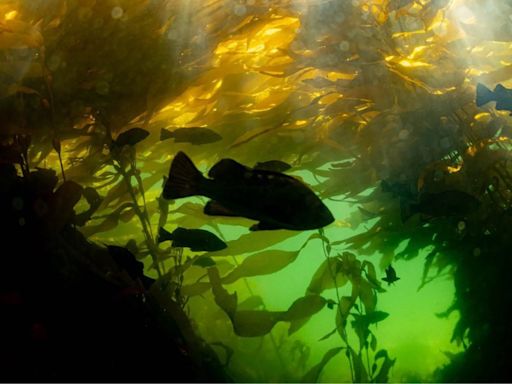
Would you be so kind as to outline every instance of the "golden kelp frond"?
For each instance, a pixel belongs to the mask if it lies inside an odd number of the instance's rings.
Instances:
[[[433,247],[427,266],[445,263],[462,239],[469,244],[481,226],[479,219],[499,216],[510,207],[510,115],[493,101],[477,107],[474,99],[478,82],[492,90],[499,82],[510,89],[512,76],[510,5],[503,1],[455,0],[292,0],[278,1],[256,0],[118,0],[6,0],[0,2],[0,132],[9,142],[22,142],[28,134],[32,139],[26,161],[29,167],[65,168],[62,176],[97,190],[103,201],[81,230],[93,240],[125,239],[126,232],[145,248],[140,257],[150,256],[151,272],[171,281],[176,301],[201,294],[213,303],[211,289],[222,310],[218,320],[232,343],[233,329],[245,336],[263,335],[282,322],[290,323],[292,333],[311,317],[305,304],[343,308],[333,318],[342,341],[358,340],[371,356],[390,362],[371,347],[377,343],[367,333],[372,314],[382,315],[375,306],[378,289],[373,264],[361,263],[356,255],[380,255],[384,269],[397,257],[412,258],[428,247]],[[233,289],[254,297],[240,282],[261,275],[279,274],[305,259],[297,253],[274,249],[299,235],[292,231],[244,232],[251,224],[250,219],[205,216],[203,197],[191,197],[189,201],[166,201],[161,196],[171,161],[179,150],[187,153],[204,175],[217,160],[228,157],[251,167],[262,161],[279,160],[290,164],[289,173],[301,179],[334,207],[335,222],[320,235],[326,259],[311,281],[315,295],[353,279],[352,296],[339,296],[339,303],[319,297],[300,298],[277,311],[266,310],[259,300],[260,311],[233,308],[236,302],[221,284],[233,284]],[[159,246],[155,238],[162,223],[170,227],[209,227],[229,245],[227,249],[205,255]],[[449,189],[470,194],[485,208],[464,214],[464,219],[434,216],[428,206],[416,213],[422,198]],[[170,138],[178,128],[185,136],[193,130],[207,130],[215,139],[200,143]],[[360,365],[361,355],[348,345],[344,347],[352,363],[357,363],[357,377],[377,381],[380,377]],[[338,262],[331,252],[333,246],[349,246],[355,251]],[[145,136],[135,142],[116,139],[135,128]],[[347,322],[356,297],[366,312]],[[208,284],[206,269],[218,268],[219,274]],[[336,284],[327,268],[332,264],[340,280]],[[322,362],[307,377],[319,377]],[[489,231],[508,226],[488,224]],[[253,381],[280,381],[268,376]],[[345,218],[345,207],[355,210]],[[476,258],[458,257],[470,263]]]

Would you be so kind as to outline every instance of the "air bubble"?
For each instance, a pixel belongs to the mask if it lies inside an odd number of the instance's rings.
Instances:
[[[341,41],[338,46],[339,50],[345,52],[349,50],[350,46],[349,42],[347,41]]]
[[[23,199],[19,197],[15,197],[12,201],[12,207],[16,210],[22,210],[24,205]]]
[[[399,134],[398,137],[401,140],[405,140],[407,139],[409,135],[409,131],[405,129],[402,129]]]
[[[247,9],[244,5],[240,4],[238,4],[234,6],[233,11],[237,16],[242,16],[246,14],[247,13]]]
[[[50,70],[53,71],[57,70],[61,64],[61,59],[59,55],[52,55],[48,60],[48,61],[47,65]]]
[[[122,17],[124,13],[123,9],[121,7],[117,6],[113,8],[111,12],[111,15],[113,19],[118,19]]]
[[[109,84],[105,81],[99,81],[96,85],[95,89],[98,94],[103,95],[107,95],[109,92]]]
[[[439,145],[442,147],[440,148],[446,149],[450,148],[451,144],[451,142],[450,138],[446,137],[445,137],[440,140]]]

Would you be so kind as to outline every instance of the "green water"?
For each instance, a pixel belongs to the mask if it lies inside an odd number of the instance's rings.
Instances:
[[[197,331],[215,350],[236,382],[299,381],[334,348],[342,348],[319,372],[319,382],[349,382],[371,370],[375,356],[381,356],[380,364],[394,362],[389,372],[389,382],[426,382],[463,347],[450,341],[459,315],[463,320],[455,339],[469,346],[461,365],[452,364],[454,378],[496,372],[497,378],[506,373],[506,365],[493,355],[509,329],[500,316],[507,277],[494,278],[508,273],[508,237],[500,231],[510,227],[512,200],[510,111],[498,110],[495,104],[475,105],[476,86],[511,85],[510,8],[509,2],[469,0],[151,0],[0,0],[0,111],[5,112],[5,132],[8,145],[31,138],[30,149],[18,165],[50,167],[81,186],[93,188],[106,200],[79,230],[93,242],[125,246],[130,239],[137,243],[136,258],[144,263],[146,275],[169,282],[175,289],[168,299],[181,303]],[[293,166],[288,174],[300,177],[330,208],[336,221],[319,231],[250,231],[251,219],[211,217],[202,213],[206,198],[191,197],[169,202],[169,217],[158,201],[171,160],[183,150],[204,174],[219,160],[229,157],[251,168],[259,161],[282,160]],[[202,254],[157,243],[158,226],[211,230],[229,244],[225,251]],[[454,213],[427,204],[423,213],[406,220],[406,208],[448,189],[480,201],[481,207]],[[317,269],[328,259],[342,261],[344,285],[309,295],[308,288]],[[259,324],[237,328],[233,293],[239,306],[246,300],[260,300],[254,310],[265,319],[278,320],[268,335]],[[207,144],[160,139],[161,129],[207,128],[223,139]],[[230,283],[223,281],[249,257],[268,255],[246,277]],[[374,316],[368,326],[373,335],[367,347],[351,320]],[[118,148],[117,138],[135,128],[144,131],[145,138]],[[292,305],[314,297],[322,306],[311,314],[301,305],[293,314]],[[390,286],[383,282],[385,268],[392,264],[401,280]],[[354,299],[344,316],[348,321],[344,328],[335,321],[349,295]],[[432,263],[428,276],[440,275],[421,288],[427,259]],[[435,315],[449,308],[457,295],[457,310],[444,318]],[[351,248],[343,241],[360,234],[369,235]],[[90,206],[82,198],[75,211],[81,212]],[[358,208],[376,216],[369,221],[362,217]],[[240,337],[251,331],[265,336]],[[200,257],[210,265],[193,265]],[[291,325],[300,328],[289,335]]]
[[[450,361],[445,352],[452,353],[461,352],[463,347],[449,341],[458,318],[458,313],[453,311],[448,318],[439,318],[436,314],[445,311],[454,300],[454,286],[450,273],[443,273],[420,289],[427,249],[411,260],[397,260],[392,263],[400,280],[390,286],[382,282],[386,292],[378,294],[377,310],[389,313],[389,317],[371,328],[377,339],[377,350],[386,349],[391,359],[397,359],[389,374],[389,382],[430,382],[436,369]],[[231,322],[225,312],[216,305],[212,294],[209,290],[200,296],[191,297],[188,302],[189,314],[201,336],[213,345],[220,342],[230,347],[234,352],[227,370],[237,382],[269,382],[296,381],[318,362],[329,349],[345,345],[337,333],[324,340],[318,340],[334,329],[336,309],[325,308],[314,316],[296,333],[288,335],[289,324],[281,321],[275,325],[270,335],[251,338],[235,336]],[[324,251],[320,240],[315,239],[308,242],[295,261],[276,273],[246,278],[224,286],[230,293],[237,292],[239,303],[254,295],[261,296],[264,306],[259,309],[273,311],[285,311],[294,300],[305,295],[306,290],[315,271],[325,259]],[[344,353],[339,353],[325,366],[319,378],[319,382],[348,382],[352,380],[349,362]],[[258,250],[258,240],[265,238],[265,232],[250,234],[246,227],[226,224],[230,219],[218,219],[220,232],[225,240],[235,242],[245,235],[254,239],[253,247]],[[315,231],[295,232],[293,236],[268,248],[289,251],[298,251]],[[372,221],[362,222],[356,229],[346,227],[330,226],[325,229],[325,235],[333,241],[346,238],[365,231]],[[349,203],[325,200],[338,222],[347,219],[357,209],[355,205]],[[101,235],[121,243],[133,236],[133,222],[118,226],[115,230]],[[213,257],[222,272],[223,260],[231,265],[226,272],[254,252],[249,251],[236,256],[219,256]],[[193,266],[185,275],[185,282],[192,283],[201,277],[205,281],[205,269]],[[384,277],[384,269],[379,266],[383,255],[377,254],[358,259],[370,261],[376,267],[378,279]],[[194,203],[204,204],[204,198],[191,197],[170,206],[176,210],[181,204]],[[330,289],[323,292],[325,298],[337,301],[336,289]],[[157,277],[156,271],[150,268],[151,258],[145,258],[146,270],[149,276]],[[339,296],[350,295],[350,283],[338,289]],[[222,362],[227,355],[223,347],[213,346]],[[161,191],[156,187],[147,191],[147,196],[156,198]],[[335,246],[332,250],[332,255],[348,250],[343,246]],[[353,347],[359,344],[353,331],[348,337]],[[306,173],[300,173],[306,182],[314,183],[313,178]],[[395,253],[404,248],[404,242]],[[154,228],[158,224],[154,216]],[[171,215],[170,220],[176,219]]]
[[[390,373],[390,382],[431,382],[434,370],[450,361],[444,352],[457,353],[463,348],[449,341],[458,316],[455,311],[447,318],[438,318],[436,314],[444,311],[451,305],[454,295],[453,281],[448,274],[438,277],[419,290],[424,267],[424,258],[428,252],[424,252],[414,259],[396,261],[394,265],[400,280],[390,286],[384,285],[386,292],[378,295],[377,310],[388,312],[390,316],[372,329],[378,340],[378,349],[384,348],[396,362]],[[208,293],[201,298],[190,299],[191,315],[197,322],[202,335],[209,342],[222,341],[233,348],[235,352],[230,365],[230,372],[237,381],[265,382],[272,381],[292,381],[319,362],[327,350],[344,345],[337,333],[325,340],[318,340],[334,329],[335,310],[324,309],[313,317],[304,327],[288,337],[288,324],[280,322],[273,329],[272,334],[259,338],[242,338],[234,336],[232,328],[226,315],[214,304],[212,295]],[[307,244],[295,261],[284,269],[271,275],[251,277],[226,286],[230,293],[237,291],[239,302],[253,295],[261,295],[266,310],[277,311],[286,310],[295,299],[303,296],[314,272],[325,258],[320,240],[313,240]],[[319,378],[319,382],[351,382],[349,361],[342,352],[335,357],[327,364]],[[313,231],[308,231],[280,243],[272,248],[292,251],[299,249]],[[362,226],[356,231],[349,228],[331,228],[325,231],[328,237],[343,238],[365,230]],[[336,219],[348,217],[353,208],[350,204],[329,202],[330,209],[337,213]],[[223,233],[227,239],[236,239],[247,231],[226,226]],[[360,259],[370,260],[376,267],[378,277],[384,277],[384,270],[378,267],[381,254]],[[324,291],[324,297],[336,300],[336,289]],[[350,286],[339,288],[339,295],[350,295]],[[352,334],[348,340],[357,346],[357,338]],[[298,353],[301,348],[307,351],[307,359]],[[219,349],[219,356],[224,359],[224,351]],[[236,261],[241,262],[245,256],[237,256]],[[342,248],[334,248],[333,252],[342,251]]]

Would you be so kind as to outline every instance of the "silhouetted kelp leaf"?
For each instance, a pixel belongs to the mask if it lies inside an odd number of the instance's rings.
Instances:
[[[234,269],[231,273],[221,279],[223,284],[231,284],[241,278],[246,277],[271,274],[276,272],[284,268],[288,265],[295,261],[300,252],[299,251],[266,250],[246,257],[239,266]]]
[[[297,330],[301,326],[313,315],[319,311],[325,306],[326,300],[320,296],[316,295],[306,296],[298,299],[291,305],[287,311],[245,310],[237,310],[237,293],[230,294],[221,284],[221,279],[218,271],[216,267],[212,267],[208,269],[208,273],[215,301],[220,308],[228,315],[232,322],[235,333],[240,336],[251,337],[261,336],[270,332],[277,322],[282,321],[292,322],[291,327],[293,331]],[[293,322],[298,322],[295,326]],[[195,286],[199,287],[196,282]]]
[[[199,257],[194,260],[193,264],[198,266],[205,267],[205,268],[210,267],[216,265],[216,262],[210,258],[208,257]]]
[[[91,187],[85,187],[83,191],[83,195],[86,200],[90,206],[96,206],[100,203],[102,199],[97,190]]]
[[[23,164],[23,159],[21,149],[19,146],[14,145],[0,145],[0,164]]]
[[[337,347],[331,349],[326,352],[319,363],[314,366],[302,377],[301,382],[304,383],[314,383],[318,382],[319,377],[322,371],[329,361],[337,354],[345,348],[343,347]]]
[[[367,340],[370,335],[370,334],[369,328],[368,330],[369,324],[365,322],[356,320],[351,322],[352,327],[356,334],[358,338],[360,347],[363,348],[367,346]],[[352,315],[356,316],[355,314]]]
[[[80,157],[80,161],[66,168],[66,177],[73,180],[85,185],[90,185],[91,183],[99,181],[102,177],[100,176],[103,175],[95,176],[104,169],[109,166],[108,162],[109,158],[101,153],[94,153],[94,155],[91,155],[84,158]]]
[[[324,235],[323,228],[319,229],[319,231],[321,233],[315,233],[309,236],[305,243],[304,243],[303,247],[305,247],[310,240],[319,239],[323,241],[326,246],[330,245],[330,240]]]
[[[337,330],[335,327],[334,329],[319,339],[318,340],[318,341],[322,341],[327,339],[329,338],[337,332]]]
[[[414,232],[410,233],[409,240],[405,248],[400,252],[395,255],[399,258],[411,259],[419,255],[422,250],[429,246],[433,244],[433,233],[431,228],[425,227],[418,228],[414,228]]]
[[[37,26],[31,23],[22,21],[17,19],[13,20],[7,20],[7,19],[2,22],[2,32],[0,35],[0,49],[5,50],[9,49],[30,48],[38,48],[42,46],[44,41],[43,37]]]
[[[295,332],[308,322],[311,317],[322,309],[326,303],[326,299],[318,295],[308,295],[296,300],[287,311],[282,315],[281,320],[286,321],[290,321],[290,327],[288,333],[290,335]]]
[[[346,317],[342,315],[340,310],[336,310],[335,323],[336,327],[335,329],[343,340],[347,342],[346,325]]]
[[[120,220],[126,223],[132,220],[136,213],[134,209],[133,208],[129,208],[124,210],[119,214],[119,220]]]
[[[457,322],[452,333],[452,338],[451,336],[450,342],[454,342],[454,340],[459,347],[464,341],[464,338],[466,331],[469,327],[465,318],[460,318]]]
[[[156,171],[154,171],[149,175],[145,175],[144,179],[143,177],[143,182],[144,190],[147,191],[149,190],[158,183],[161,183],[162,178],[162,174]]]
[[[238,239],[227,242],[227,248],[216,252],[209,252],[208,255],[212,257],[234,255],[240,255],[259,251],[270,247],[285,240],[290,237],[298,235],[298,231],[278,230],[273,231],[257,231],[245,234],[239,237]]]
[[[326,303],[326,304],[329,309],[333,309],[336,304],[337,304],[334,300],[330,299],[328,299]]]
[[[46,218],[47,226],[48,230],[57,232],[61,230],[66,224],[71,223],[74,215],[74,206],[77,204],[81,197],[83,188],[78,184],[72,181],[68,180],[58,187],[51,199],[50,204],[50,211]]]
[[[139,248],[135,239],[129,239],[125,245],[124,246],[127,250],[133,254],[139,259],[141,258],[139,254]]]
[[[273,311],[249,310],[242,310],[236,312],[234,316],[233,323],[234,331],[238,336],[247,337],[256,337],[263,336],[269,333],[279,320],[283,312]]]
[[[370,336],[371,336],[370,347],[373,350],[371,351],[375,351],[377,346],[377,339],[373,333],[371,333]]]
[[[258,295],[253,295],[238,304],[238,309],[243,310],[253,310],[264,306],[264,303],[262,297]]]
[[[354,297],[346,296],[342,296],[340,299],[339,307],[339,311],[341,315],[345,318],[347,318],[349,313],[351,309],[355,303],[355,299]]]
[[[336,329],[338,333],[342,338],[342,339],[346,341],[346,321],[351,309],[355,303],[355,298],[348,296],[342,296],[339,303],[335,319]]]
[[[104,232],[115,229],[118,224],[119,218],[116,214],[116,216],[109,216],[100,223],[95,225],[89,225],[81,229],[82,234],[86,237],[90,237],[92,235],[100,232]]]
[[[377,297],[373,291],[372,286],[365,279],[361,277],[359,281],[359,296],[365,307],[367,313],[373,312],[375,308],[377,301]]]
[[[211,284],[208,282],[196,282],[196,283],[188,285],[183,285],[181,289],[181,293],[182,295],[190,297],[200,295],[207,291],[211,288]]]
[[[111,204],[116,204],[122,201],[131,200],[128,190],[128,186],[124,180],[120,180],[116,185],[109,189],[102,202],[100,206],[100,209],[108,208]]]
[[[424,264],[421,282],[420,286],[418,287],[418,291],[424,287],[427,282],[427,278],[431,267],[434,260],[438,252],[437,248],[434,248],[425,258],[425,262]]]
[[[96,211],[101,204],[102,200],[101,196],[98,193],[95,188],[87,187],[83,191],[83,195],[89,205],[88,209],[76,215],[74,221],[75,225],[82,227],[91,219],[91,217]]]
[[[290,336],[301,328],[309,321],[310,317],[302,317],[304,318],[299,318],[295,320],[290,321],[290,325],[288,331],[288,336]]]
[[[334,246],[345,244],[347,244],[349,248],[356,249],[362,249],[377,233],[377,227],[373,226],[370,230],[354,236],[341,240],[332,242],[331,245]]]
[[[376,289],[379,292],[386,292],[386,290],[385,289],[381,287],[381,283],[377,277],[376,275],[376,271],[374,266],[371,262],[367,261],[363,261],[362,266],[361,268],[366,271],[366,277],[368,281],[372,288]]]
[[[107,215],[101,223],[93,225],[88,225],[82,228],[81,231],[84,236],[88,237],[94,234],[101,232],[105,232],[116,228],[120,219],[127,222],[131,220],[134,216],[135,212],[133,208],[133,203],[127,202],[122,204],[113,211]]]
[[[225,361],[223,365],[225,367],[229,366],[229,364],[231,360],[234,353],[234,352],[233,348],[230,347],[222,342],[218,341],[219,342],[210,342],[209,345],[221,347],[225,352],[226,353],[226,357]]]
[[[374,357],[375,362],[380,359],[384,359],[380,368],[378,374],[373,377],[373,382],[378,383],[389,383],[389,372],[395,363],[396,359],[390,359],[388,355],[387,351],[382,349],[377,352]]]
[[[439,319],[444,319],[448,318],[451,313],[457,309],[459,305],[457,302],[457,300],[453,300],[455,301],[445,310],[441,312],[435,313],[436,317],[441,318]]]
[[[365,367],[362,359],[361,354],[356,353],[353,348],[349,347],[350,353],[352,360],[353,367],[354,373],[354,382],[359,383],[365,383],[369,381],[368,374]]]
[[[212,267],[208,269],[208,275],[210,280],[211,286],[215,301],[219,307],[223,309],[230,318],[233,321],[237,307],[237,296],[236,292],[230,295],[227,290],[221,285],[221,279],[217,267]]]
[[[55,151],[59,154],[61,153],[61,143],[59,139],[55,137],[55,138],[52,139],[52,145]]]
[[[342,272],[335,273],[338,269],[337,267],[341,261],[336,258],[329,258],[322,263],[313,276],[311,281],[306,292],[320,294],[325,290],[344,286],[348,281],[347,276]]]
[[[331,169],[325,173],[327,179],[317,186],[318,189],[322,198],[328,198],[338,196],[351,197],[363,192],[376,181],[374,172],[362,161],[356,160],[351,168],[345,168]],[[337,180],[345,180],[342,184]]]
[[[280,125],[275,125],[271,126],[262,126],[246,132],[237,138],[228,148],[235,148],[239,146],[255,139],[260,136],[264,135],[279,128]]]
[[[289,334],[293,333],[308,321],[310,317],[322,309],[325,304],[325,299],[319,296],[306,296],[296,300],[287,311],[237,311],[233,320],[234,331],[237,335],[251,337],[262,336],[270,332],[277,322],[282,321],[291,322],[290,327]]]

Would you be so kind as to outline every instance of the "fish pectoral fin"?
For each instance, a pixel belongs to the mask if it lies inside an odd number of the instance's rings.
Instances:
[[[234,212],[227,208],[217,201],[213,200],[209,200],[211,201],[208,201],[203,210],[204,214],[212,216],[223,216],[234,217],[239,216]]]
[[[273,223],[266,222],[262,221],[260,221],[260,222],[250,227],[250,231],[269,230],[283,229],[283,228]]]

